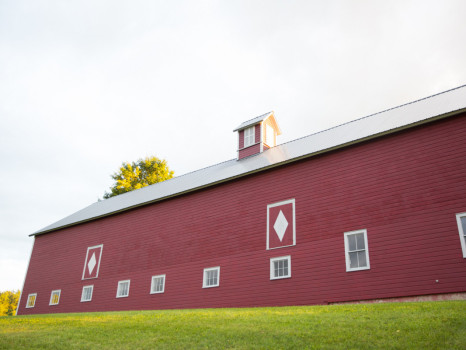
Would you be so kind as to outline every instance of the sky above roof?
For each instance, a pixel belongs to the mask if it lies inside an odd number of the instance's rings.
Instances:
[[[466,12],[466,2],[460,0],[428,1],[221,1],[74,1],[0,1],[0,236],[0,290],[21,289],[33,240],[28,235],[98,200],[112,184],[110,176],[122,163],[151,155],[166,159],[176,176],[236,157],[236,135],[231,130],[245,121],[272,110],[283,132],[277,142],[283,143],[361,117],[462,85],[466,83],[466,26],[462,15]]]

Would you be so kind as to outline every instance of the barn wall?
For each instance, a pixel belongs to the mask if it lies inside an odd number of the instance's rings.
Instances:
[[[462,256],[455,214],[466,211],[466,114],[349,147],[123,213],[36,237],[18,314],[145,309],[265,306],[316,304],[406,296],[466,292],[466,260]],[[267,205],[293,198],[296,204],[296,246],[266,250]],[[346,272],[343,232],[367,228],[370,270]],[[103,244],[102,260],[98,279],[81,281],[87,247]],[[291,255],[292,278],[270,281],[269,258]],[[220,266],[220,287],[202,289],[203,268]],[[164,294],[149,294],[151,275],[167,274]],[[116,298],[117,282],[126,279],[131,279],[129,298]],[[94,294],[91,302],[80,303],[82,286],[94,284]],[[61,288],[60,305],[49,306],[50,292]],[[24,308],[29,293],[38,293],[35,308]]]

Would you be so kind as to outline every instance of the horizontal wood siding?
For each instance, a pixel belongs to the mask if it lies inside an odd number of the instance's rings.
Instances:
[[[239,159],[240,159],[256,154],[260,153],[260,144],[256,144],[249,147],[243,149],[239,151]]]
[[[299,305],[461,292],[466,291],[466,261],[462,255],[455,214],[466,211],[466,116],[462,115],[422,126],[266,171],[151,205],[36,237],[18,314],[146,309]],[[296,205],[296,246],[266,251],[267,205],[294,198]],[[359,229],[367,229],[370,264],[370,270],[346,272],[343,233]],[[104,244],[98,279],[81,280],[87,247]],[[270,281],[270,258],[291,255],[291,278]],[[202,288],[203,268],[220,266],[220,287]],[[165,293],[150,294],[151,275],[166,274]],[[131,279],[129,298],[115,298],[118,281]],[[95,286],[91,302],[80,303],[82,287],[91,284]],[[49,306],[50,292],[61,288],[60,305]],[[36,307],[27,309],[25,305],[28,293],[37,293]]]
[[[256,126],[255,124],[255,142],[257,143],[261,142],[261,124],[257,124]]]
[[[238,130],[238,141],[239,139],[238,145],[238,149],[242,149],[244,146],[244,130],[240,130],[239,132]]]

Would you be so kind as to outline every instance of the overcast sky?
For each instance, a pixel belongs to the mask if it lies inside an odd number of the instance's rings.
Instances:
[[[96,201],[113,184],[110,176],[122,163],[151,155],[166,159],[176,176],[236,157],[236,136],[232,130],[245,120],[273,110],[283,133],[277,140],[282,143],[361,117],[462,85],[466,83],[466,0],[410,1],[272,1],[80,1],[0,0],[0,290],[21,289],[33,240],[28,235]]]

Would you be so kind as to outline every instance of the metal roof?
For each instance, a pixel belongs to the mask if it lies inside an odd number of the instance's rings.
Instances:
[[[41,234],[113,214],[189,192],[236,178],[332,150],[434,120],[466,111],[466,85],[362,118],[268,149],[262,153],[239,160],[234,159],[202,169],[149,186],[95,203],[30,235]],[[245,123],[250,123],[270,114],[268,113]]]
[[[254,118],[244,122],[239,126],[232,131],[236,131],[247,128],[248,127],[258,123],[264,120],[274,113],[273,112],[274,111],[269,112]]]

